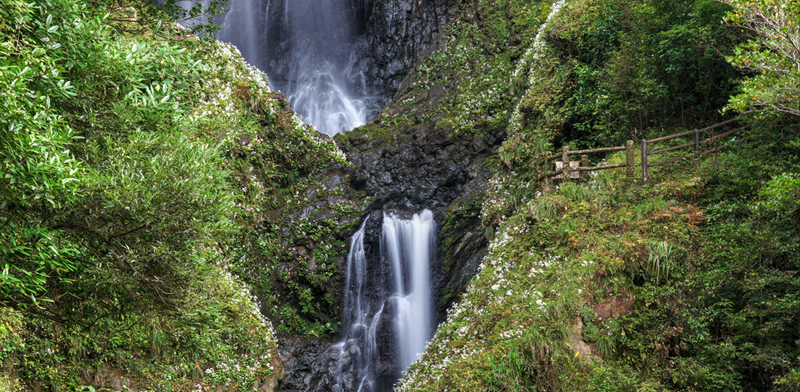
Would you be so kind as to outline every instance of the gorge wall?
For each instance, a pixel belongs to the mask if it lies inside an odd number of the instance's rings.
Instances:
[[[433,209],[440,232],[437,255],[440,264],[435,270],[432,282],[437,303],[437,324],[444,319],[444,312],[465,288],[486,252],[489,240],[499,218],[480,214],[492,181],[501,166],[498,154],[524,91],[519,80],[528,78],[527,69],[520,73],[538,28],[551,10],[549,2],[486,6],[452,1],[397,1],[351,2],[332,9],[332,20],[356,20],[351,24],[334,24],[325,29],[343,45],[314,48],[320,43],[301,34],[283,32],[292,30],[292,12],[316,15],[309,4],[272,1],[266,9],[274,24],[264,27],[263,52],[277,54],[259,66],[267,70],[272,85],[280,89],[291,84],[296,64],[306,61],[295,57],[321,51],[341,68],[349,89],[365,99],[375,116],[366,125],[333,137],[349,163],[311,171],[302,177],[304,199],[294,208],[275,206],[266,236],[280,239],[275,244],[285,250],[277,266],[253,268],[254,274],[272,276],[270,288],[262,285],[263,312],[275,320],[282,332],[287,375],[283,385],[284,390],[305,390],[317,384],[339,358],[326,357],[329,340],[308,335],[327,336],[338,330],[346,264],[347,237],[355,231],[358,220],[373,211]],[[309,236],[308,229],[327,227]],[[307,298],[325,298],[322,305]],[[337,206],[350,205],[346,213]],[[322,270],[329,278],[318,279]],[[271,300],[277,292],[282,299]],[[308,28],[307,34],[320,34]]]
[[[454,69],[447,71],[453,75],[451,81],[428,91],[417,84],[421,78],[415,70],[435,53],[448,49],[443,32],[447,22],[464,12],[452,1],[420,2],[376,1],[363,8],[354,7],[354,13],[368,18],[366,23],[357,22],[353,28],[364,32],[353,44],[356,55],[351,68],[367,75],[367,90],[380,92],[388,105],[365,126],[336,136],[335,141],[353,166],[337,169],[337,178],[346,178],[347,196],[362,198],[355,200],[362,212],[390,210],[418,211],[424,208],[433,208],[437,226],[450,236],[439,240],[432,282],[438,303],[435,311],[437,324],[443,319],[444,311],[465,287],[486,250],[487,241],[479,214],[484,191],[497,163],[489,158],[496,155],[505,133],[503,126],[483,126],[479,133],[455,134],[452,126],[422,119],[438,112],[440,119],[458,109],[449,106],[463,82]],[[325,390],[325,378],[330,379],[339,357],[329,358],[329,344],[324,339],[292,338],[286,336],[283,355],[287,375],[282,385],[283,390]],[[384,351],[378,366],[391,373],[395,367],[392,351]],[[376,233],[367,228],[366,249],[377,250]],[[339,295],[343,290],[343,280],[336,278],[337,283],[328,290]],[[345,272],[345,259],[342,254],[337,261],[338,272]],[[409,104],[408,97],[417,94],[426,94],[419,102]],[[386,341],[391,331],[384,331],[378,338]],[[271,65],[275,71],[286,65],[276,63]],[[304,246],[312,254],[315,245]],[[396,375],[389,375],[387,380],[396,380]]]
[[[215,20],[221,27],[218,38],[237,46],[247,61],[267,73],[273,88],[283,92],[306,122],[313,124],[322,132],[331,135],[362,125],[382,110],[389,102],[404,76],[426,50],[432,37],[443,27],[447,19],[447,7],[444,1],[402,1],[330,0],[322,1],[294,0],[233,0],[229,4],[230,11]]]

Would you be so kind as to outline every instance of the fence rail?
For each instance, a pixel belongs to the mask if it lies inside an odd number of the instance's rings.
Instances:
[[[541,158],[538,164],[539,170],[538,181],[544,181],[545,186],[551,185],[553,180],[569,181],[571,179],[587,179],[587,172],[626,167],[626,176],[629,180],[634,178],[635,164],[635,154],[634,141],[628,140],[625,146],[578,150],[570,150],[569,146],[563,146],[561,152]],[[640,156],[641,161],[642,179],[647,182],[649,168],[672,163],[692,157],[696,159],[702,156],[719,150],[721,146],[715,146],[705,151],[700,151],[700,146],[706,144],[714,144],[720,139],[734,134],[749,127],[749,125],[741,127],[700,140],[700,134],[719,128],[737,121],[741,117],[737,117],[705,128],[675,134],[648,140],[641,140]],[[625,151],[626,155],[626,163],[594,166],[589,166],[588,154]],[[690,154],[653,163],[649,163],[649,157],[656,155],[692,147],[694,151]],[[674,146],[648,151],[648,147],[657,143],[687,136],[693,136],[694,141]],[[556,160],[555,170],[550,171],[550,161]],[[569,158],[574,155],[580,155],[580,161],[573,161]]]
[[[547,186],[555,179],[586,178],[586,173],[593,171],[627,167],[627,176],[633,179],[634,173],[634,157],[635,155],[634,142],[630,139],[625,146],[615,147],[608,147],[595,149],[575,150],[570,150],[569,146],[563,146],[561,153],[551,155],[545,157],[540,161],[538,181],[544,180]],[[618,151],[626,151],[626,163],[620,164],[589,166],[588,154],[606,152],[616,152]],[[556,162],[556,171],[548,171],[550,161],[560,158],[560,161]],[[573,155],[580,155],[580,161],[571,161],[569,157]]]
[[[741,118],[737,117],[708,127],[648,140],[641,140],[641,160],[642,180],[648,181],[648,169],[654,167],[676,162],[684,159],[691,158],[696,159],[703,155],[717,151],[721,147],[714,147],[706,151],[701,152],[699,147],[703,144],[713,143],[720,139],[734,134],[749,127],[749,125],[737,128],[717,135],[713,135],[701,141],[700,136],[701,133],[713,130],[734,122]],[[649,162],[649,157],[655,155],[687,148],[692,146],[693,150],[691,154],[652,163]],[[683,144],[676,146],[658,149],[653,151],[648,151],[648,146],[653,144],[687,136],[693,136],[693,142]]]

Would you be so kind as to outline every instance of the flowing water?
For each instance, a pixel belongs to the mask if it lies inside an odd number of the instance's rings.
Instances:
[[[332,348],[337,351],[338,363],[336,370],[334,392],[346,391],[377,392],[388,390],[396,378],[386,383],[387,374],[380,374],[377,368],[381,350],[395,351],[398,357],[393,361],[398,368],[392,372],[395,376],[408,367],[424,349],[433,331],[433,300],[430,281],[431,269],[430,263],[435,247],[436,230],[432,212],[425,210],[407,219],[396,213],[384,213],[380,241],[380,260],[369,260],[364,244],[366,220],[352,238],[350,252],[347,259],[343,322],[346,327],[342,341]],[[382,322],[388,321],[395,347],[381,347],[378,342]],[[387,262],[390,266],[386,272],[382,268],[382,262]],[[391,287],[370,287],[380,283]],[[391,314],[384,314],[387,308],[392,309]]]
[[[350,252],[348,256],[347,263],[343,317],[343,324],[348,326],[343,341],[337,344],[334,348],[339,350],[338,356],[339,360],[335,383],[335,392],[350,390],[359,391],[374,391],[375,375],[373,365],[376,361],[378,352],[376,341],[377,327],[383,311],[383,303],[376,310],[366,296],[368,290],[367,283],[367,259],[364,247],[364,238],[366,220],[352,238]],[[345,369],[346,363],[352,366]]]
[[[264,13],[260,6],[261,0],[230,0],[228,3],[229,11],[224,14],[217,22],[221,29],[217,33],[217,39],[224,42],[230,43],[237,47],[244,58],[251,64],[260,68],[263,66],[262,47],[261,43],[264,37],[259,33],[263,28]]]
[[[433,303],[430,276],[430,262],[435,239],[435,225],[432,212],[426,209],[422,213],[416,214],[409,220],[402,219],[393,214],[384,214],[382,238],[383,252],[388,258],[392,265],[394,297],[397,313],[395,320],[398,337],[400,366],[404,370],[416,360],[418,354],[423,352],[433,330]]]
[[[268,73],[271,85],[286,95],[293,109],[306,122],[325,134],[332,135],[350,130],[366,123],[368,110],[364,99],[369,99],[366,85],[360,80],[347,80],[346,73],[352,74],[352,49],[353,33],[350,27],[353,23],[353,11],[348,0],[229,0],[229,11],[217,21],[221,28],[217,35],[218,39],[234,44],[249,63]]]
[[[284,67],[274,67],[270,73],[282,73],[278,79],[285,81],[277,86],[288,97],[293,109],[307,122],[328,135],[348,131],[366,123],[366,106],[363,100],[354,96],[356,84],[345,79],[345,71],[350,63],[351,45],[354,38],[350,26],[354,17],[346,0],[286,0],[283,5],[283,13],[268,9],[265,30],[269,30],[271,25],[279,23],[280,36],[287,47],[284,56],[288,61]],[[272,2],[270,7],[277,7]]]

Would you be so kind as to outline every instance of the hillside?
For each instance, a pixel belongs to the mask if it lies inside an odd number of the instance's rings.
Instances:
[[[258,292],[239,278],[264,260],[276,240],[260,233],[278,231],[280,221],[272,211],[279,206],[284,213],[305,207],[297,190],[309,188],[299,177],[345,163],[342,155],[330,141],[299,121],[281,95],[270,92],[265,76],[245,63],[233,46],[198,38],[166,20],[166,15],[135,2],[105,1],[82,3],[64,0],[51,2],[6,1],[0,7],[3,107],[2,161],[0,251],[4,268],[1,294],[4,388],[14,390],[71,390],[85,384],[116,389],[189,390],[198,385],[229,390],[272,390],[283,372],[272,323],[261,313],[275,303],[256,299]],[[327,233],[348,227],[322,226],[300,237],[327,235],[319,244],[330,250],[337,239]],[[332,201],[333,217],[359,211],[349,203]],[[313,280],[320,286],[330,277],[322,258]],[[288,326],[296,323],[291,306],[283,319]],[[336,183],[324,187],[322,192],[337,193]]]

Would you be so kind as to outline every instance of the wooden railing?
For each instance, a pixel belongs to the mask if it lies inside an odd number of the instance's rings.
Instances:
[[[538,182],[544,180],[545,185],[550,185],[553,179],[557,179],[568,180],[574,178],[587,179],[587,172],[594,171],[626,167],[626,177],[633,179],[634,175],[635,156],[634,143],[632,140],[628,140],[625,146],[582,150],[570,150],[569,146],[563,146],[561,153],[556,154],[544,157],[540,163],[540,174],[538,177]],[[615,152],[617,151],[626,151],[626,163],[620,164],[589,166],[588,154],[607,152]],[[558,158],[562,159],[556,165],[556,170],[548,173],[549,162]],[[570,155],[581,155],[580,162],[570,160]]]
[[[720,147],[715,146],[712,148],[701,152],[699,147],[703,144],[707,144],[714,143],[718,140],[733,134],[749,127],[750,125],[745,126],[700,140],[700,134],[723,126],[739,120],[738,117],[705,128],[671,135],[649,140],[641,139],[641,159],[642,177],[645,182],[648,178],[648,168],[675,162],[691,157],[697,160],[700,156],[717,151]],[[658,149],[654,151],[648,151],[648,146],[656,143],[687,136],[693,136],[693,142],[665,148]],[[693,153],[686,155],[666,160],[653,163],[649,163],[649,157],[658,154],[689,148],[693,147]]]
[[[563,146],[561,152],[540,159],[538,181],[544,181],[544,186],[550,186],[553,180],[568,181],[572,179],[587,179],[587,172],[626,167],[626,178],[633,180],[635,175],[635,156],[634,141],[628,140],[625,146],[580,150],[570,150],[569,146]],[[734,122],[741,118],[737,117],[705,128],[671,135],[649,140],[641,140],[641,161],[642,177],[643,181],[648,181],[648,168],[675,162],[692,157],[696,159],[703,155],[718,151],[721,147],[716,146],[701,152],[699,147],[704,144],[712,144],[719,140],[749,127],[749,125],[735,129],[701,140],[700,135],[705,132],[710,131]],[[626,151],[626,163],[589,166],[589,154],[618,151]],[[685,149],[692,147],[694,153],[670,159],[649,164],[649,156]],[[685,136],[693,136],[693,142],[659,149],[649,152],[647,146]],[[551,161],[557,160],[554,171],[549,171]],[[573,161],[569,158],[574,155],[580,155],[580,161]]]

